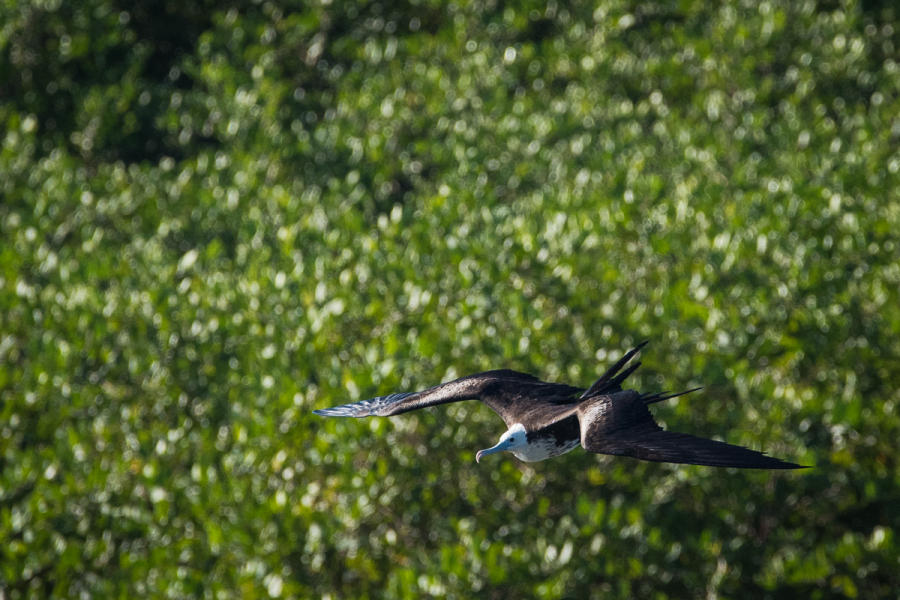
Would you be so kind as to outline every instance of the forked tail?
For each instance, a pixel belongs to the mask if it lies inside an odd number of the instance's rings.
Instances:
[[[622,384],[626,378],[641,366],[641,361],[635,362],[620,372],[623,367],[642,349],[649,343],[645,340],[629,351],[613,365],[588,389],[579,398],[584,399],[596,395],[611,394],[622,390]],[[672,394],[665,392],[642,394],[641,399],[647,405],[683,395],[702,389],[701,386],[681,392]]]
[[[619,370],[629,362],[648,342],[645,340],[628,352],[605,372],[593,385],[580,396],[581,400],[596,395],[607,394],[622,391],[621,383],[642,364],[639,361],[629,366],[619,374]]]

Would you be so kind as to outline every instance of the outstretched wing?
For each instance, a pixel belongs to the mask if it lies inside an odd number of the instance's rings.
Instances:
[[[510,370],[494,370],[467,376],[418,392],[393,394],[319,410],[312,411],[323,416],[359,417],[374,416],[391,416],[426,407],[466,400],[481,400],[496,412],[509,426],[519,421],[523,413],[527,413],[529,408],[550,401],[559,396],[565,396],[571,403],[574,392],[581,390],[568,386],[543,382],[531,375]]]
[[[635,392],[626,391],[585,401],[577,410],[581,431],[581,445],[590,452],[621,456],[627,456],[649,461],[691,464],[721,467],[775,469],[803,468],[799,465],[780,460],[743,447],[681,433],[664,431],[655,423],[643,398]]]

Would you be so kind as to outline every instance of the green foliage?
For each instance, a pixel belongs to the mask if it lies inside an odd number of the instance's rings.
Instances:
[[[456,4],[436,2],[162,3],[5,1],[0,7],[0,539],[0,596],[502,598],[889,597],[898,589],[900,352],[900,24],[890,2],[737,2],[711,7],[705,2]],[[816,468],[800,473],[738,472],[610,459],[577,451],[547,463],[524,464],[507,455],[472,461],[503,429],[484,406],[460,404],[386,420],[322,420],[311,409],[390,392],[417,389],[480,369],[509,367],[584,386],[635,341],[652,340],[633,385],[648,390],[706,384],[705,391],[654,409],[667,427],[748,445]]]

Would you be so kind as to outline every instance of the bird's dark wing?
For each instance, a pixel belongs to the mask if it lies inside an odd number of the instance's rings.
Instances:
[[[481,400],[496,412],[508,426],[521,421],[525,416],[546,405],[553,406],[555,402],[574,402],[574,395],[582,390],[566,385],[542,382],[534,376],[510,370],[494,370],[467,376],[418,392],[393,394],[319,410],[312,411],[323,416],[363,417],[370,416],[391,416],[426,407],[465,400]]]
[[[632,457],[649,461],[691,464],[723,467],[773,469],[790,469],[803,467],[743,447],[681,433],[664,431],[657,425],[640,395],[635,392],[628,391],[606,396],[602,396],[583,402],[577,410],[581,431],[581,443],[586,450],[597,453]]]

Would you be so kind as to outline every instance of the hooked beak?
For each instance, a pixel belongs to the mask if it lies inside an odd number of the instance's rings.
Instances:
[[[509,444],[507,439],[490,448],[481,450],[476,453],[476,462],[480,462],[480,460],[483,456],[503,451]]]

